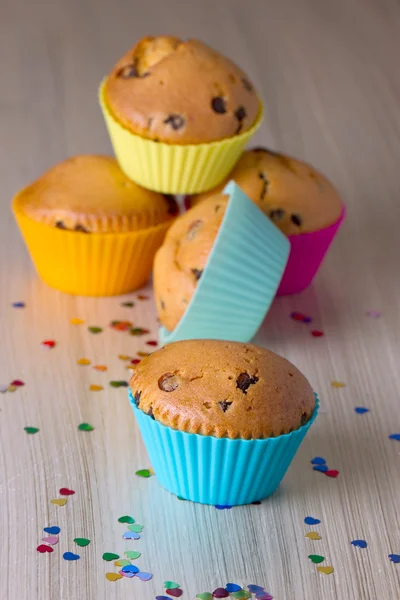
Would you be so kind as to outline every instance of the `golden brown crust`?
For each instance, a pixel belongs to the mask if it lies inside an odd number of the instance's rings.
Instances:
[[[185,311],[192,297],[207,261],[225,213],[228,197],[222,194],[218,194],[200,204],[178,218],[169,230],[163,244],[157,252],[154,263],[153,281],[156,305],[161,323],[170,331],[174,329]]]
[[[132,132],[149,139],[176,144],[198,144],[231,137],[247,130],[254,124],[260,109],[260,104],[254,88],[243,71],[232,62],[200,41],[194,40],[183,41],[173,36],[144,37],[118,61],[106,81],[105,96],[108,108],[117,121]]]
[[[339,218],[343,210],[343,204],[337,192],[330,182],[321,174],[308,164],[285,155],[273,152],[263,148],[259,148],[244,152],[242,156],[226,180],[211,191],[192,197],[192,205],[195,205],[211,195],[220,192],[230,179],[234,179],[241,188],[286,235],[297,235],[301,233],[317,231],[335,223]]]
[[[130,387],[138,407],[162,424],[185,432],[220,437],[252,439],[272,437],[287,433],[298,428],[309,420],[315,407],[315,398],[312,388],[300,371],[285,359],[268,350],[254,345],[214,340],[187,340],[168,345],[147,357],[137,365],[130,381]]]
[[[124,175],[114,158],[103,156],[82,155],[65,160],[44,173],[41,177],[20,192],[17,198],[18,204],[28,217],[59,228],[90,233],[100,233],[134,231],[160,224],[166,221],[176,214],[177,208],[175,201],[158,193],[150,191],[134,183]]]

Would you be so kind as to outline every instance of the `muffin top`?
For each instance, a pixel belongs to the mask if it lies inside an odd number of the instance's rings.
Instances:
[[[196,144],[229,138],[247,130],[255,123],[260,109],[260,102],[252,85],[244,72],[231,61],[198,40],[185,41],[173,36],[144,37],[119,60],[106,80],[105,97],[108,107],[114,117],[129,130],[145,138],[175,144]]]
[[[299,370],[288,361],[269,350],[254,345],[216,340],[188,340],[170,344],[148,356],[137,365],[130,381],[130,385],[137,407],[164,425],[186,432],[218,437],[254,439],[278,436],[296,430],[311,418],[315,405],[315,396],[309,383]]]
[[[265,148],[255,148],[244,153],[226,180],[213,190],[193,197],[191,201],[193,206],[213,194],[220,192],[229,180],[234,179],[248,197],[253,200],[266,215],[270,217],[280,230],[287,235],[297,235],[301,233],[313,232],[333,224],[338,220],[343,210],[343,204],[337,192],[330,182],[321,174],[308,164],[282,154],[271,151]]]
[[[178,212],[176,202],[171,198],[148,190],[134,183],[124,175],[114,158],[103,156],[82,155],[68,159],[56,165],[19,193],[16,199],[18,205],[28,217],[40,222],[63,229],[86,233],[99,233],[124,232],[138,230],[165,222]]]
[[[168,231],[163,244],[157,252],[154,263],[153,281],[156,305],[161,323],[170,331],[174,329],[185,311],[192,297],[207,261],[225,213],[228,200],[228,196],[221,194],[217,194],[204,201],[178,218]]]

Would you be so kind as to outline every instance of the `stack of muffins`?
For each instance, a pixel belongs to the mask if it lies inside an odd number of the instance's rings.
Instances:
[[[144,37],[118,61],[107,78],[100,84],[99,99],[116,157],[78,156],[58,164],[16,195],[13,202],[14,214],[40,277],[49,285],[67,293],[92,296],[116,295],[133,291],[145,284],[154,268],[155,299],[161,323],[169,332],[174,331],[198,291],[199,283],[216,250],[218,240],[231,205],[232,195],[224,192],[226,183],[232,179],[247,197],[238,219],[246,219],[246,200],[260,223],[267,223],[273,235],[259,240],[257,222],[251,232],[258,245],[254,260],[261,260],[263,243],[268,249],[268,261],[279,237],[292,250],[277,293],[284,294],[299,292],[310,284],[344,217],[345,207],[330,182],[309,165],[265,148],[243,149],[262,123],[263,107],[256,90],[246,74],[230,60],[197,40],[184,41],[174,36]],[[264,441],[274,435],[292,441],[278,446],[296,450],[316,411],[314,396],[300,376],[299,394],[294,393],[291,369],[278,357],[255,347],[196,341],[174,344],[175,349],[160,355],[164,373],[153,380],[154,361],[144,361],[132,382],[133,405],[145,430],[149,419],[190,436],[243,439],[234,451],[240,459],[247,442]],[[192,386],[190,361],[183,371],[178,359],[185,355],[197,362],[208,352],[225,362],[218,376],[218,398],[204,387],[207,378],[213,376],[207,362],[198,377],[204,377],[204,386]],[[238,503],[270,493],[274,483],[254,493],[228,495]],[[210,502],[204,491],[193,492],[191,482],[179,487],[183,496]],[[174,194],[187,195],[190,209],[181,216]],[[285,401],[278,401],[278,396],[266,382],[272,372],[277,388],[284,390]],[[232,375],[227,375],[234,355],[238,356]],[[235,242],[224,252],[235,257]],[[267,307],[261,303],[259,325]],[[173,393],[187,383],[187,392]],[[163,482],[170,489],[176,491],[178,486]],[[224,295],[235,293],[229,286]],[[282,270],[287,258],[281,255]],[[253,374],[247,366],[254,362]]]

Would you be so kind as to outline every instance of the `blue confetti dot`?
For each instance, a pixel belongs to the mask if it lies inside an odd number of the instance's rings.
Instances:
[[[398,554],[389,554],[388,556],[391,561],[395,563],[400,563],[400,555]]]
[[[139,572],[139,568],[134,565],[130,564],[123,567],[122,570],[125,573],[132,573],[134,574]]]
[[[163,595],[158,595],[155,600],[171,600],[171,597]]]
[[[400,433],[395,433],[397,434],[392,434],[388,436],[390,440],[391,439],[396,440],[396,441],[400,441]]]
[[[253,594],[255,594],[260,593],[265,591],[264,587],[258,585],[250,584],[247,586],[249,591]]]
[[[237,584],[231,583],[227,583],[225,589],[227,592],[231,593],[239,591],[243,590],[242,589],[242,587]]]
[[[307,516],[304,520],[305,524],[310,525],[316,525],[322,522],[318,519],[312,518],[314,517]]]
[[[366,541],[361,539],[359,539],[351,541],[351,544],[356,547],[363,548],[363,549],[367,547],[367,543]]]
[[[57,535],[61,532],[60,527],[56,526],[53,526],[49,527],[45,527],[44,530],[45,532],[50,534],[53,535]]]
[[[232,508],[232,505],[215,505],[215,508],[219,510],[230,509]]]
[[[325,472],[328,471],[328,466],[326,465],[315,465],[314,467],[313,465],[313,470],[321,472]]]
[[[63,558],[68,561],[74,561],[80,559],[80,556],[71,552],[66,552],[63,554]]]
[[[324,465],[326,464],[326,460],[322,457],[317,457],[319,456],[312,458],[311,463],[314,465]]]
[[[369,412],[369,409],[365,407],[355,407],[354,410],[357,414],[365,414],[363,413]]]
[[[14,308],[23,308],[25,307],[25,303],[23,302],[16,302],[12,303],[12,305]]]

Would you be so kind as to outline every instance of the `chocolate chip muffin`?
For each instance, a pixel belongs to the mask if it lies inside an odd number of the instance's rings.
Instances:
[[[224,216],[229,196],[218,194],[209,198],[177,219],[168,231],[163,244],[157,252],[154,263],[153,280],[156,305],[161,323],[170,331],[174,329],[185,311],[200,279]]]
[[[84,233],[111,233],[136,231],[168,221],[178,213],[178,206],[172,197],[150,191],[134,183],[124,175],[114,158],[106,156],[83,155],[68,159],[54,166],[20,193],[18,201],[19,206],[29,218],[60,229]]]
[[[182,145],[205,143],[232,137],[249,130],[255,122],[260,111],[260,103],[254,88],[247,75],[231,61],[198,40],[183,40],[172,36],[144,37],[119,60],[107,78],[105,86],[105,100],[112,116],[126,129],[147,139]]]
[[[171,344],[146,357],[135,369],[130,382],[133,397],[138,408],[165,426],[182,431],[220,438],[260,439],[280,436],[296,430],[309,421],[315,408],[315,396],[309,383],[296,367],[270,350],[253,345],[215,340],[187,340]]]
[[[338,221],[343,211],[343,204],[337,192],[331,183],[321,174],[308,164],[285,155],[263,148],[254,148],[243,153],[240,159],[225,181],[210,191],[191,198],[192,207],[210,196],[221,191],[229,180],[234,179],[248,197],[254,201],[266,215],[270,217],[279,229],[288,236],[295,236],[302,233],[311,233],[325,228]]]

